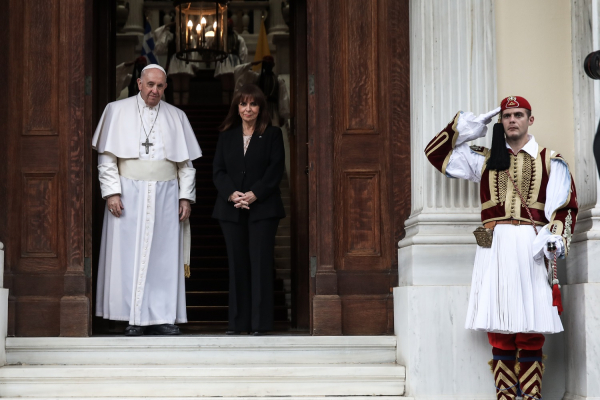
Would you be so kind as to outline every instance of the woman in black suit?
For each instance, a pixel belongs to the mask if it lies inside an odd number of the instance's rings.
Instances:
[[[264,94],[256,85],[248,84],[243,86],[234,98],[228,115],[222,124],[213,164],[213,181],[219,193],[212,216],[219,220],[226,241],[229,266],[229,329],[226,334],[238,334],[242,332],[251,332],[255,335],[260,335],[273,329],[273,264],[275,236],[280,219],[285,217],[279,186],[284,171],[285,157],[282,133],[278,127],[270,126],[270,119]]]

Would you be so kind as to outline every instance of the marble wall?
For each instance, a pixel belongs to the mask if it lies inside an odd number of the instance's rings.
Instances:
[[[492,0],[411,0],[410,5],[411,35],[411,146],[412,176],[412,212],[406,223],[406,236],[399,244],[399,287],[394,289],[395,331],[398,338],[398,362],[407,368],[406,395],[418,399],[495,399],[493,381],[487,362],[491,353],[485,333],[464,330],[475,247],[472,230],[480,223],[478,186],[469,182],[449,179],[443,176],[429,164],[422,151],[431,138],[460,110],[483,113],[496,107],[494,7]]]

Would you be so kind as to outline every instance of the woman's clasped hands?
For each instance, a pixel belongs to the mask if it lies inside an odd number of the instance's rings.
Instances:
[[[251,191],[244,193],[236,191],[230,196],[229,200],[233,202],[235,208],[250,209],[249,205],[256,201],[257,199],[253,192]]]

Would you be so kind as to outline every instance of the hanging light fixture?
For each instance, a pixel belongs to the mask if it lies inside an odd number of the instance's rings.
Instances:
[[[207,62],[221,61],[227,57],[227,31],[226,27],[227,15],[227,6],[228,0],[196,1],[191,1],[172,0],[176,11],[176,57],[187,62]]]

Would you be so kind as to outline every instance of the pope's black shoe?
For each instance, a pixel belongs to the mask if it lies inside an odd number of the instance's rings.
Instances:
[[[179,335],[180,333],[179,327],[173,324],[162,324],[160,325],[152,325],[147,328],[145,334],[148,335]]]
[[[129,325],[125,330],[125,336],[139,336],[143,335],[147,327],[143,326]]]

